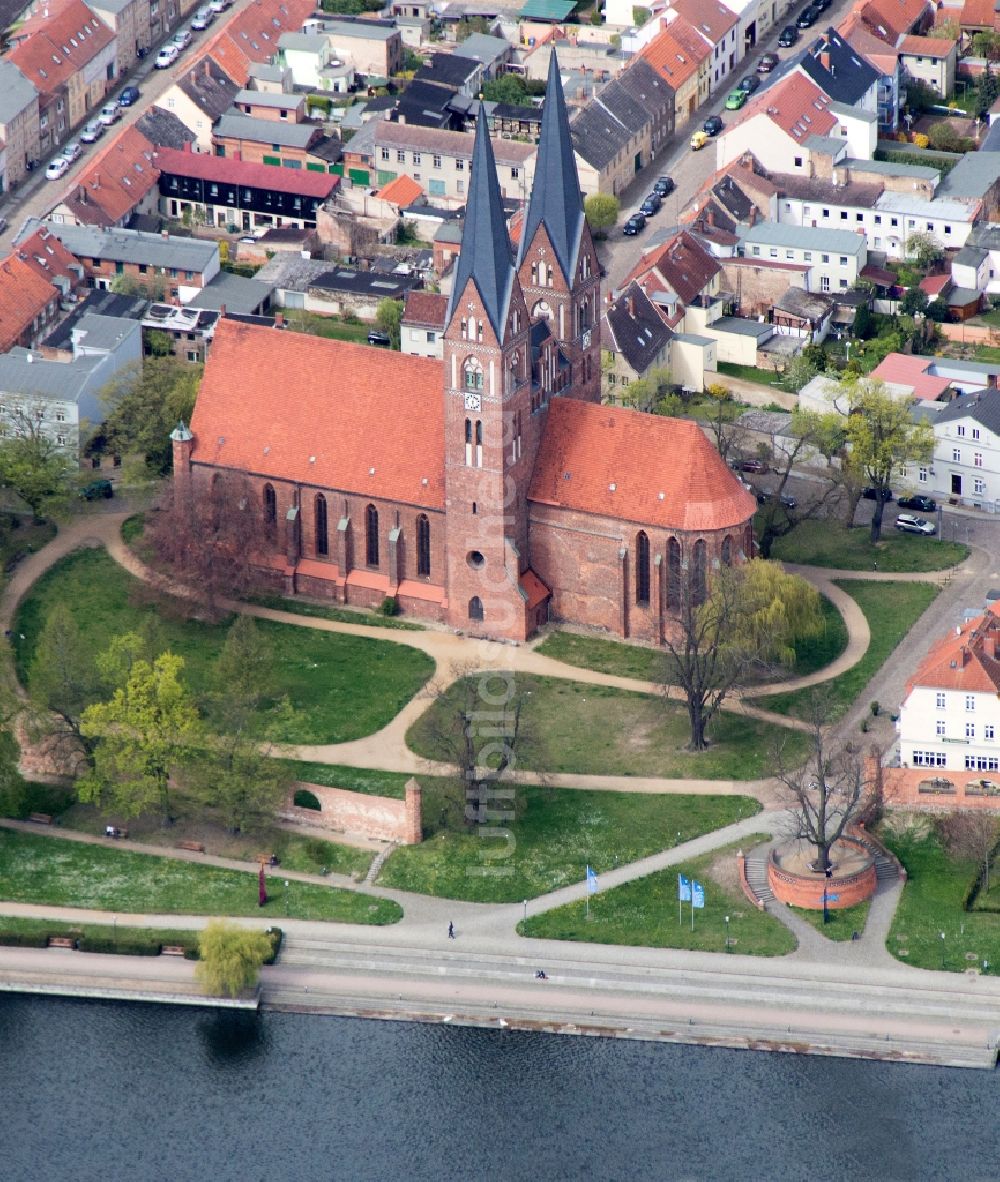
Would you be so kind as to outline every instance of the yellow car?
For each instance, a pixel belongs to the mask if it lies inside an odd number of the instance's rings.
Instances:
[[[698,130],[692,134],[690,141],[690,148],[695,151],[702,149],[708,142],[710,137],[702,130]]]

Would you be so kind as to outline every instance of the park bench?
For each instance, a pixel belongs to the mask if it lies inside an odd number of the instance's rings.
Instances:
[[[76,943],[74,939],[67,937],[48,937],[48,947],[75,949]]]
[[[279,865],[279,858],[273,853],[258,853],[256,856],[256,860],[263,865],[275,866]]]
[[[203,843],[192,841],[182,841],[177,843],[176,848],[193,852],[205,853],[205,847]]]
[[[165,945],[161,947],[161,954],[166,955],[179,956],[183,957],[185,954],[185,949],[181,946]]]
[[[29,821],[39,824],[49,825],[53,825],[53,815],[37,812],[30,814]]]
[[[129,832],[127,828],[118,827],[109,825],[105,827],[105,836],[115,839],[123,839],[127,838]]]

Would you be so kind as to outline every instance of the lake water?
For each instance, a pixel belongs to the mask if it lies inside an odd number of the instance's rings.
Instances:
[[[866,1181],[958,1179],[969,1182],[1000,1178],[998,1078],[991,1073],[558,1036],[281,1014],[249,1015],[153,1006],[53,1000],[0,994],[0,1181],[5,1182],[303,1180],[561,1179],[835,1182],[854,1176]]]

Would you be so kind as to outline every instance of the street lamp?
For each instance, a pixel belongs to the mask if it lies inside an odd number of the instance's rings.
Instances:
[[[946,933],[942,931],[940,932],[941,946],[941,967],[943,971],[945,968],[945,947]]]
[[[726,934],[725,943],[726,953],[731,953],[731,948],[729,934],[729,929],[730,917],[727,913],[725,917],[725,928]]]
[[[285,896],[285,900],[286,918],[289,914],[289,900],[288,896],[289,880],[284,880]]]
[[[823,896],[823,922],[825,926],[829,921],[828,898],[828,888],[827,883],[832,877],[833,872],[832,867],[827,866],[824,871]]]
[[[527,918],[527,908],[528,902],[526,898],[523,902],[524,915],[523,913],[524,922]]]

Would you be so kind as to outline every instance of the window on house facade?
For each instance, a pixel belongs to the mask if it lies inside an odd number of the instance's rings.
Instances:
[[[981,756],[965,755],[965,770],[993,771],[997,771],[1000,766],[1000,759],[996,756]]]
[[[425,577],[430,576],[431,570],[430,527],[429,519],[426,514],[420,514],[417,519],[416,525],[417,539],[417,575]]]
[[[980,428],[972,428],[971,434],[972,440],[980,440]]]
[[[957,436],[961,437],[965,437],[966,431],[964,425],[959,425],[956,429]]]
[[[936,723],[936,735],[942,738],[945,734],[945,722],[942,720],[938,720]]]
[[[991,741],[995,739],[995,726],[991,724],[984,726],[984,739]]]
[[[482,600],[478,596],[474,596],[469,600],[468,613],[468,619],[475,621],[483,621],[484,615]]]
[[[317,555],[324,556],[328,555],[328,526],[327,503],[323,494],[317,494],[314,503],[315,535],[315,550]]]
[[[442,159],[441,155],[435,154],[432,157],[432,166],[436,169],[440,169],[442,166]]]
[[[986,482],[981,478],[975,478],[974,483],[974,494],[978,496],[986,495]]]
[[[946,754],[943,752],[924,752],[915,750],[912,754],[912,762],[914,766],[919,767],[925,766],[930,767],[946,767]]]
[[[922,483],[926,483],[928,479],[928,469],[924,466],[920,466],[918,469],[918,481]]]
[[[961,451],[957,448],[953,448],[952,453],[952,461],[955,463],[961,463]]]
[[[946,697],[945,693],[940,691],[936,693],[936,707],[939,709],[944,709],[946,705]]]
[[[983,457],[982,453],[976,452],[974,454],[974,466],[980,469],[983,465]]]
[[[965,725],[965,737],[968,739],[975,739],[975,724],[968,721]]]
[[[379,567],[379,516],[375,505],[369,504],[366,509],[365,514],[366,538],[366,562],[369,567]]]
[[[965,700],[965,707],[966,711],[971,712],[975,710],[976,702],[975,695],[966,695]]]

